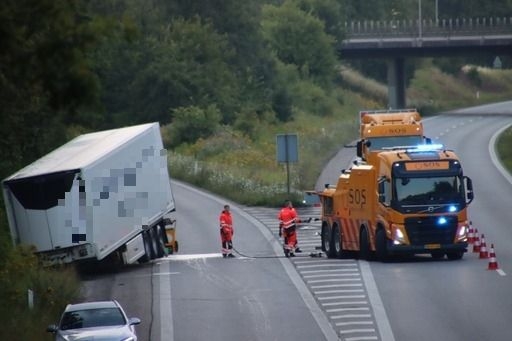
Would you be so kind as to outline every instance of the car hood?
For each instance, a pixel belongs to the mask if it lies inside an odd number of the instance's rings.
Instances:
[[[134,335],[131,331],[129,327],[125,326],[115,326],[113,327],[99,327],[78,329],[64,330],[59,330],[59,337],[61,337],[56,340],[71,341],[119,341]]]

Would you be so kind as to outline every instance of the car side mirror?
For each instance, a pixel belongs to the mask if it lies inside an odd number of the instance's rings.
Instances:
[[[53,325],[50,325],[46,328],[46,332],[55,333],[57,332],[58,328],[58,326],[54,324],[51,324]]]
[[[131,317],[133,318],[129,318],[129,325],[137,325],[141,323],[141,320],[140,319],[136,317]]]

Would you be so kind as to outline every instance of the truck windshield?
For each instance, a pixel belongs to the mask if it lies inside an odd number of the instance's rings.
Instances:
[[[448,176],[444,177],[411,178],[405,177],[395,179],[395,200],[401,205],[420,205],[443,204],[448,204],[462,201],[464,199],[462,182],[460,178],[456,176]]]
[[[415,146],[419,145],[424,144],[423,137],[417,135],[413,136],[400,136],[378,137],[373,137],[366,139],[371,142],[369,150],[381,150],[386,147],[409,146]]]

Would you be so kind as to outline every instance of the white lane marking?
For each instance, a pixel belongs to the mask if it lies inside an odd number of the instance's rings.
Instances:
[[[378,337],[374,336],[364,336],[360,337],[355,337],[345,338],[345,341],[367,341],[378,340]]]
[[[171,289],[170,276],[159,275],[159,279],[160,289],[158,300],[160,305],[160,335],[162,340],[164,339],[168,341],[174,341],[174,330],[172,313],[171,296]],[[159,266],[159,274],[172,274],[165,271],[166,264],[161,263]]]
[[[210,253],[208,254],[188,254],[174,255],[170,255],[164,258],[160,258],[159,261],[164,262],[170,261],[185,260],[205,259],[208,258],[221,258],[223,254],[219,253]]]
[[[506,273],[501,269],[497,269],[496,272],[502,276],[506,276]]]
[[[387,315],[382,301],[380,296],[370,267],[367,261],[358,261],[360,266],[363,279],[366,285],[369,300],[374,311],[375,317],[380,334],[381,340],[391,341],[395,340]]]
[[[362,333],[371,332],[375,333],[376,331],[376,330],[372,328],[370,329],[358,329],[342,330],[338,332],[341,334],[358,333]]]
[[[362,283],[348,283],[344,284],[337,284],[321,285],[311,286],[312,289],[324,289],[331,288],[350,287],[362,287]]]
[[[331,270],[327,270],[323,269],[325,270],[311,270],[301,271],[301,274],[305,274],[322,273],[330,273],[347,272],[359,272],[358,269],[341,269]]]
[[[353,321],[351,322],[338,322],[334,324],[337,326],[342,326],[359,325],[372,325],[374,324],[373,321]],[[372,330],[375,331],[375,329]]]
[[[364,289],[343,289],[338,290],[331,290],[317,291],[313,291],[315,295],[335,294],[340,293],[355,293],[364,292]]]
[[[326,309],[327,312],[336,312],[353,311],[370,311],[369,307],[352,307],[348,308],[342,308]]]
[[[342,274],[334,273],[330,273],[326,274],[322,274],[306,275],[302,277],[306,279],[311,278],[315,278],[332,277],[336,277],[334,278],[341,277],[356,277],[357,280],[359,280],[360,274],[358,273],[346,273]],[[353,279],[344,279],[347,280],[355,280]]]
[[[370,318],[373,316],[370,314],[345,314],[343,315],[335,315],[331,316],[331,319],[335,319],[352,318]]]
[[[341,282],[361,282],[361,279],[359,278],[337,278],[327,279],[323,278],[325,279],[311,280],[307,280],[307,284],[320,283]]]
[[[360,305],[368,305],[368,301],[364,300],[366,301],[355,301],[337,302],[331,302],[321,303],[322,306],[340,306],[347,305],[351,306]],[[348,307],[347,309],[349,309]]]
[[[347,299],[351,299],[364,298],[367,296],[365,295],[347,295],[339,296],[339,295],[337,296],[318,297],[316,298],[319,300],[325,300],[338,299],[342,300]]]
[[[357,264],[322,264],[316,263],[318,264],[306,265],[297,265],[297,268],[303,269],[310,268],[314,268],[318,269],[320,267],[325,268],[334,267],[332,268],[347,267],[357,268]]]

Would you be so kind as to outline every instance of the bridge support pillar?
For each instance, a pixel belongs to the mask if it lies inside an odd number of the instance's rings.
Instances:
[[[387,73],[388,83],[388,108],[399,109],[405,108],[405,82],[404,59],[402,58],[397,58],[388,61]]]

